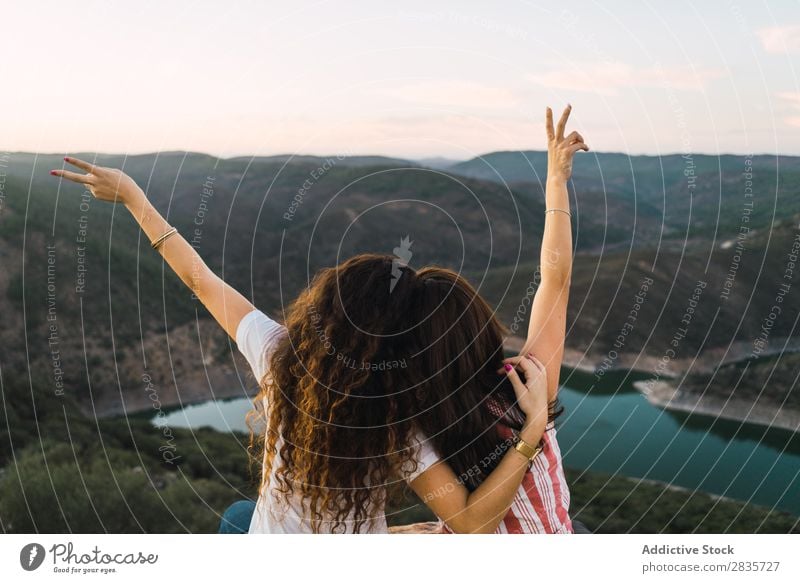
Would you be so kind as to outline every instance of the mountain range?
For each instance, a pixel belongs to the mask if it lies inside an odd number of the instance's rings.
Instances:
[[[676,384],[683,391],[759,401],[763,406],[800,409],[792,356],[798,349],[798,280],[795,266],[800,225],[800,157],[679,155],[655,157],[593,152],[576,157],[571,188],[575,251],[568,324],[567,363],[597,373],[616,368],[635,368]],[[198,153],[172,152],[132,156],[71,154],[125,170],[220,275],[252,298],[257,305],[276,317],[318,270],[360,252],[391,253],[403,237],[411,238],[412,268],[434,263],[461,270],[497,309],[501,318],[518,336],[526,328],[513,324],[535,284],[544,208],[545,152],[494,152],[463,162],[442,159],[413,161],[377,156],[282,156],[222,159]],[[3,375],[27,376],[58,394],[58,385],[85,410],[104,416],[149,408],[152,399],[142,387],[145,373],[156,381],[163,406],[251,392],[254,384],[230,342],[154,253],[124,209],[93,200],[78,186],[57,181],[46,172],[63,164],[59,155],[7,154],[0,203],[0,302]],[[752,360],[754,373],[735,384],[718,381]],[[777,372],[773,383],[763,373],[764,358]]]

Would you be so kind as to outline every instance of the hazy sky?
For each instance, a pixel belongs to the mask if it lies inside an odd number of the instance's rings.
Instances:
[[[464,158],[499,149],[541,149],[544,144],[542,122],[544,107],[573,103],[575,125],[595,150],[653,154],[679,151],[800,154],[800,1],[574,2],[388,2],[364,1],[212,2],[208,1],[150,2],[60,2],[5,2],[0,10],[3,23],[0,39],[0,148],[15,151],[91,151],[135,153],[160,150],[193,150],[221,155],[292,153],[377,153],[408,157],[437,156]]]

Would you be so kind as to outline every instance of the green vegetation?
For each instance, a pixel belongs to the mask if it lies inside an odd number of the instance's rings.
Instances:
[[[566,475],[570,485],[572,518],[579,520],[595,533],[800,533],[800,523],[797,518],[787,513],[776,511],[727,499],[716,499],[707,494],[676,489],[663,484],[642,482],[625,477],[604,475],[600,473],[567,470]]]
[[[147,533],[216,532],[221,514],[228,505],[238,499],[254,496],[256,489],[250,475],[245,435],[202,430],[172,429],[166,432],[143,419],[92,420],[79,413],[69,399],[61,400],[43,391],[30,392],[24,385],[5,382],[2,397],[8,420],[0,421],[3,448],[0,455],[0,528],[4,532]],[[32,415],[31,401],[35,404],[36,416]]]

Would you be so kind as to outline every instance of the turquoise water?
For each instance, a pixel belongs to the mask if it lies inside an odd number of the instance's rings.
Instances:
[[[780,430],[705,417],[667,412],[653,406],[632,387],[632,381],[643,377],[622,373],[606,374],[601,385],[596,383],[593,375],[565,370],[561,377],[566,381],[559,394],[566,411],[558,421],[558,437],[565,464],[571,468],[588,469],[667,482],[680,486],[782,509],[800,515],[800,435]],[[173,427],[194,427],[209,426],[221,431],[246,431],[245,416],[252,406],[249,399],[241,398],[225,401],[215,401],[189,406],[166,415],[164,422]]]
[[[234,398],[234,399],[207,401],[202,403],[189,405],[166,413],[160,422],[154,416],[154,421],[172,427],[192,428],[209,427],[222,432],[237,431],[249,432],[244,418],[247,413],[253,409],[252,402],[249,398]]]
[[[593,386],[594,376],[574,372],[565,378],[569,386],[561,389],[560,396],[565,412],[559,423],[559,441],[566,466],[574,468],[587,469],[657,480],[800,514],[800,435],[786,431],[703,416],[668,412],[653,406],[632,387],[632,378],[624,379],[625,372],[603,381],[605,386]]]

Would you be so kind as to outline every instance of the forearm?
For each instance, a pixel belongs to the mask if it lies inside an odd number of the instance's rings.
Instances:
[[[498,465],[476,490],[468,495],[463,520],[465,532],[480,533],[493,533],[507,513],[521,484],[523,478],[529,466],[529,460],[512,447],[505,453],[503,458]],[[526,443],[537,444],[541,440],[544,430],[540,425],[536,427],[530,426],[523,429],[519,435]]]
[[[203,260],[192,246],[178,232],[168,238],[159,246],[158,251],[170,267],[187,286],[197,295],[203,280],[209,278],[210,271]],[[169,224],[146,197],[142,191],[141,194],[126,202],[126,206],[140,226],[149,240],[153,241],[171,228]]]
[[[554,212],[545,212],[545,223],[541,249],[540,264],[542,283],[553,283],[562,286],[570,281],[572,266],[572,239],[571,216],[562,211],[569,211],[570,207],[568,190],[566,180],[556,176],[548,175],[545,194],[546,202],[546,209]]]
[[[506,442],[507,450],[495,468],[483,478],[478,487],[471,493],[464,484],[464,474],[458,477],[446,461],[440,461],[424,471],[409,483],[412,489],[455,533],[493,533],[507,513],[516,495],[530,464],[528,457]],[[547,425],[548,416],[546,371],[544,364],[534,356],[505,359],[504,369],[513,387],[520,410],[524,412],[526,420],[519,433],[519,438],[532,447],[540,441]],[[525,373],[524,383],[514,365]],[[468,468],[468,473],[478,468]]]
[[[255,308],[249,300],[211,271],[193,247],[179,233],[175,232],[158,244],[158,251],[170,267],[191,290],[228,334],[235,340],[240,319]],[[76,158],[65,157],[65,161],[87,172],[82,174],[64,170],[52,170],[51,174],[78,183],[87,184],[96,199],[117,203],[124,203],[151,242],[170,232],[171,227],[150,202],[142,190],[133,179],[118,169],[100,167]]]

